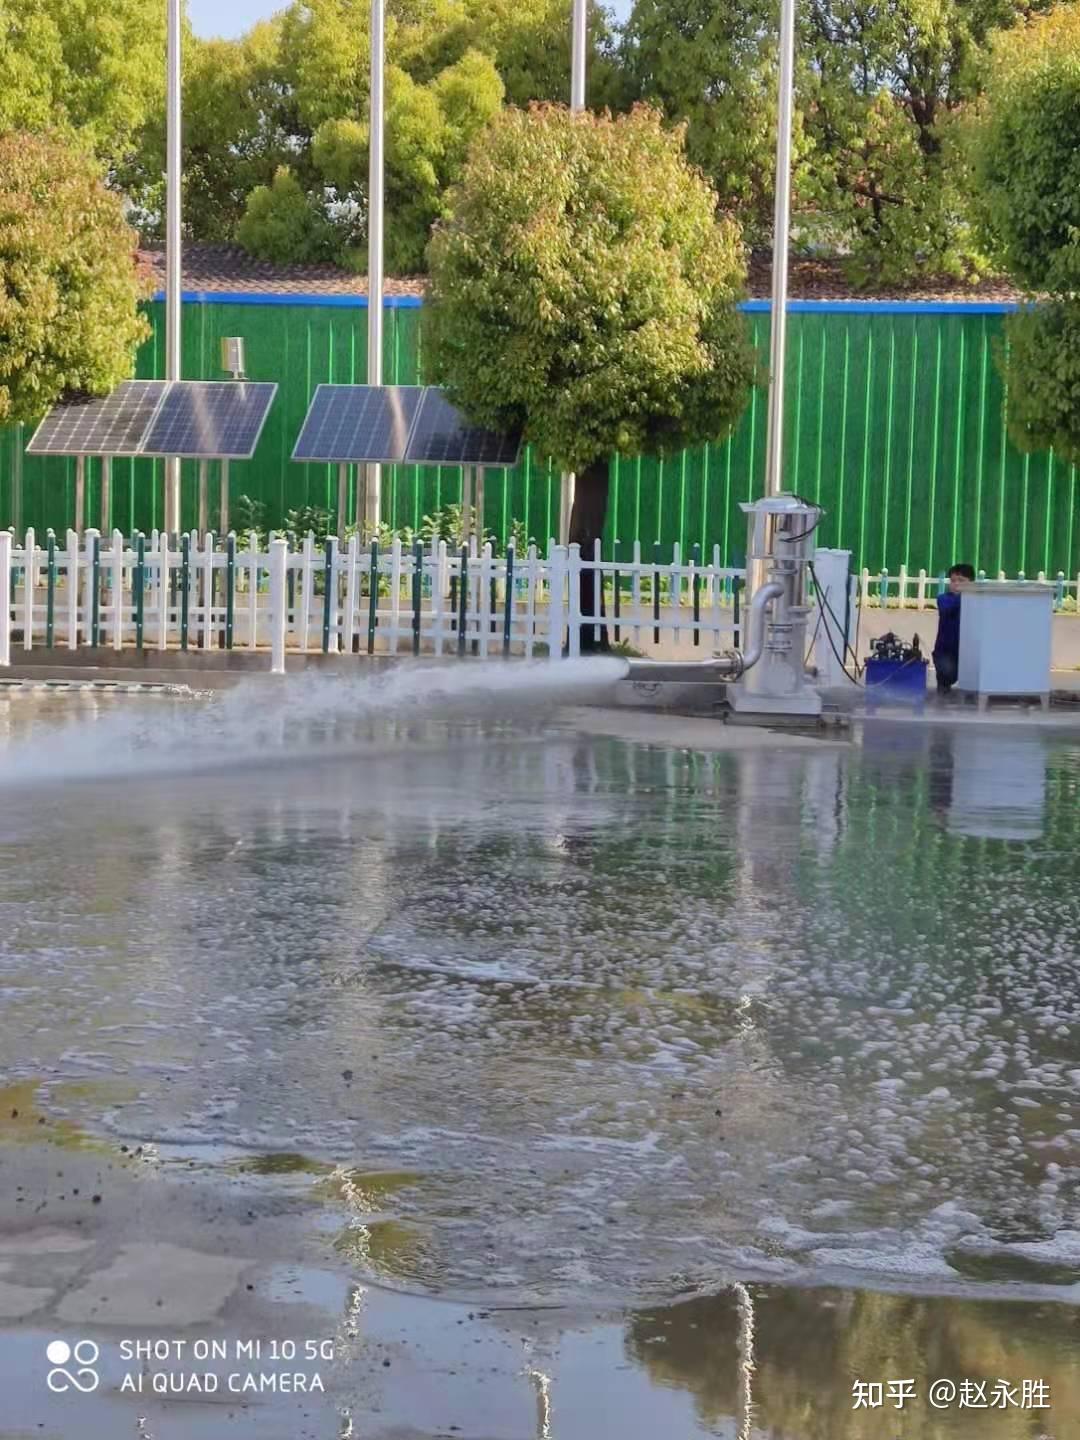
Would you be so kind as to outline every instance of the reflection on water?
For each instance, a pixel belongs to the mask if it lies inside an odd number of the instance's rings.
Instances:
[[[870,1292],[752,1287],[756,1346],[752,1416],[749,1429],[738,1360],[744,1327],[739,1298],[727,1293],[633,1314],[626,1329],[626,1351],[658,1385],[691,1393],[703,1432],[786,1440],[875,1440],[899,1435],[927,1440],[1027,1440],[1040,1436],[1066,1440],[1080,1418],[1080,1362],[1075,1311],[1063,1306],[922,1298]],[[858,1381],[882,1385],[884,1404],[855,1407]],[[890,1382],[912,1381],[914,1396],[898,1408]],[[956,1385],[953,1399],[944,1388],[930,1401],[931,1386],[940,1379]],[[1025,1390],[1024,1382],[1044,1382],[1046,1391]]]
[[[349,755],[290,767],[288,745],[211,773],[131,774],[109,715],[63,753],[112,756],[103,781],[46,785],[8,787],[0,817],[0,1053],[11,1081],[49,1078],[39,1093],[64,1121],[132,1142],[289,1155],[356,1172],[407,1175],[362,1213],[343,1211],[341,1245],[360,1273],[461,1294],[569,1301],[654,1298],[772,1278],[938,1292],[1080,1296],[1080,1160],[1077,791],[1080,749],[1071,738],[876,724],[857,746],[761,742],[711,754],[630,744],[487,705],[451,715],[414,701],[346,730]],[[131,1088],[106,1106],[49,1087],[87,1077],[124,1079]]]

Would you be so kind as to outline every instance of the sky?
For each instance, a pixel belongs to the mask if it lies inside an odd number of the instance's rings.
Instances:
[[[195,33],[203,38],[216,37],[233,38],[243,33],[257,20],[268,16],[285,6],[288,0],[188,0],[189,15]],[[625,14],[629,7],[629,0],[608,0],[608,4],[619,14]],[[567,0],[568,16],[571,0]]]

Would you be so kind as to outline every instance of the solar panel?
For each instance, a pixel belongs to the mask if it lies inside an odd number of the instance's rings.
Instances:
[[[239,381],[178,381],[171,384],[146,436],[143,447],[143,454],[210,459],[248,459],[253,454],[277,388],[275,383]]]
[[[499,434],[469,425],[438,387],[430,387],[425,390],[422,404],[404,457],[407,463],[436,466],[459,465],[510,467],[517,463],[521,445],[521,434]]]
[[[321,384],[317,388],[292,455],[294,461],[394,463],[404,461],[408,439],[424,393],[421,387]]]
[[[165,381],[126,381],[108,396],[64,403],[54,408],[40,423],[27,447],[28,454],[136,455],[141,453],[144,435],[168,387]]]

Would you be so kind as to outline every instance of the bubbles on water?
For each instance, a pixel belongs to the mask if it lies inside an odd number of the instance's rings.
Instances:
[[[392,687],[380,700],[332,712],[349,733],[379,717],[379,747],[345,763],[286,770],[273,751],[267,777],[221,771],[206,782],[88,788],[77,805],[5,807],[20,836],[2,854],[0,981],[16,998],[0,1014],[0,1051],[72,1077],[100,1063],[136,1081],[139,1093],[110,1110],[116,1136],[304,1153],[352,1168],[406,1170],[419,1178],[387,1205],[406,1232],[379,1232],[379,1265],[407,1267],[409,1283],[569,1299],[681,1289],[746,1275],[856,1276],[924,1288],[968,1283],[961,1257],[988,1259],[1080,1231],[1080,1103],[1075,1099],[1080,992],[1070,938],[1080,931],[1073,748],[1045,749],[1047,824],[1039,845],[947,836],[929,810],[925,759],[829,749],[687,756],[590,737],[509,714],[477,719],[475,691],[435,719],[422,695]],[[296,705],[329,723],[318,694]]]

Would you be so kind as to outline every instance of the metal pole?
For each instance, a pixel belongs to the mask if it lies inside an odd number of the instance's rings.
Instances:
[[[86,457],[81,454],[76,456],[75,507],[75,530],[77,535],[82,536],[85,525],[85,477]]]
[[[790,217],[791,147],[794,74],[795,0],[781,0],[779,94],[774,217],[768,428],[767,432],[765,494],[781,494],[783,484],[784,373],[786,352],[786,325]]]
[[[583,112],[585,105],[588,0],[573,0],[572,10],[571,57],[571,87],[570,108],[573,113]],[[565,546],[569,543],[570,521],[574,502],[575,476],[572,472],[562,472],[560,480],[559,543]]]
[[[111,529],[111,479],[112,461],[110,456],[102,456],[101,461],[101,529],[103,534],[108,534]]]
[[[209,461],[203,458],[199,461],[198,482],[198,528],[200,537],[205,535],[209,527]]]
[[[338,472],[337,536],[344,542],[344,538],[348,524],[347,504],[348,498],[348,463],[339,463]]]
[[[384,0],[371,0],[368,225],[368,317],[367,384],[382,385],[383,309],[384,181]],[[381,516],[381,466],[374,464],[368,466],[363,500],[364,510],[358,517],[371,535],[377,532]]]
[[[228,459],[221,459],[220,464],[220,494],[219,498],[220,510],[220,534],[226,537],[229,533],[230,503],[229,492],[229,463]]]
[[[182,268],[181,245],[181,0],[168,0],[167,21],[167,115],[166,162],[166,380],[175,381],[181,379],[181,280]],[[165,459],[165,529],[168,534],[178,533],[180,528],[180,460],[176,456]]]
[[[586,61],[587,37],[587,0],[573,0],[572,19],[571,92],[570,109],[574,112],[582,111],[585,107]]]

